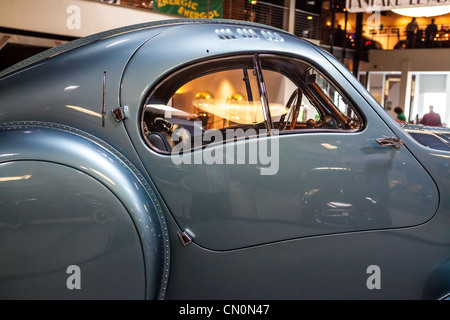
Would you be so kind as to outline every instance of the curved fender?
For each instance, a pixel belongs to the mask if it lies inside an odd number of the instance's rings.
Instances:
[[[67,222],[88,218],[97,224],[93,232],[103,232],[101,227],[112,219],[123,222],[116,225],[112,234],[121,238],[136,238],[141,251],[142,271],[145,281],[142,285],[144,293],[143,299],[161,299],[165,297],[169,268],[169,241],[165,219],[161,212],[160,206],[149,185],[132,164],[116,150],[97,138],[80,130],[60,125],[38,122],[4,124],[0,131],[0,188],[8,184],[8,196],[0,196],[0,254],[13,247],[20,252],[20,240],[26,251],[27,243],[23,239],[17,239],[14,232],[26,225],[49,225],[49,221],[59,226],[60,218]],[[105,271],[114,272],[118,270],[106,261],[115,261],[100,258],[94,255],[89,263],[104,263]],[[75,245],[78,251],[90,251],[89,244],[82,238],[77,239],[86,246]],[[69,255],[77,256],[69,247],[54,254],[62,257]],[[51,237],[51,232],[61,232],[60,228],[52,228],[41,235]],[[68,282],[73,280],[70,276],[69,270],[63,270]],[[0,266],[0,287],[5,274]],[[4,278],[5,282],[21,277],[20,275]],[[33,213],[21,215],[17,213],[24,209]],[[82,225],[75,223],[68,223],[75,229]],[[23,202],[33,202],[27,210]],[[109,274],[110,279],[115,279],[120,274]],[[133,261],[139,264],[139,258],[136,254]],[[102,241],[102,234],[98,234],[98,242]],[[33,233],[28,233],[29,240],[33,239]],[[120,288],[109,288],[109,290],[123,290]],[[18,234],[25,237],[25,231]],[[55,210],[54,206],[58,207],[61,211]],[[18,194],[21,199],[14,199]],[[72,264],[77,264],[76,258]],[[37,260],[32,263],[41,263]],[[32,261],[23,261],[24,264]],[[39,229],[33,228],[33,232]],[[96,293],[102,297],[102,293]]]

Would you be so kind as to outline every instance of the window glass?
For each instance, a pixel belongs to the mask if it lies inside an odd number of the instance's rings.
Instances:
[[[210,70],[203,68],[187,71],[187,75],[192,77],[192,80],[187,82],[173,78],[174,83],[169,79],[158,89],[145,106],[144,127],[145,134],[150,144],[163,151],[169,151],[181,140],[190,139],[190,147],[194,148],[214,141],[214,137],[220,134],[222,141],[227,140],[227,129],[241,129],[245,132],[258,133],[258,130],[249,131],[248,129],[265,129],[264,118],[258,84],[252,65],[252,60],[248,58],[231,62],[229,67],[223,70],[226,63],[218,65],[213,63]],[[207,129],[213,138],[203,139]],[[182,134],[182,139],[177,139],[176,134]],[[195,77],[196,70],[200,75]],[[170,88],[175,89],[175,92],[171,92]]]
[[[343,115],[348,118],[354,118],[357,116],[353,110],[336,88],[335,86],[314,69],[310,67],[309,72],[310,76],[315,78],[317,85],[320,89],[327,97],[337,108],[341,113]]]
[[[180,142],[184,143],[183,149],[188,150],[214,142],[220,143],[230,139],[226,134],[232,130],[246,132],[245,137],[258,135],[271,129],[287,132],[298,130],[339,130],[354,131],[362,128],[362,120],[335,86],[310,65],[295,59],[269,55],[232,57],[198,64],[177,72],[162,81],[150,95],[145,105],[142,126],[147,142],[153,147],[164,152],[170,152]]]
[[[270,114],[276,129],[279,129],[280,131],[306,128],[309,119],[319,122],[321,118],[320,114],[314,104],[307,97],[302,95],[302,90],[288,78],[282,74],[278,72],[267,70],[263,70],[269,101]]]
[[[301,129],[348,130],[359,130],[362,126],[361,119],[336,87],[315,69],[307,64],[297,60],[270,56],[262,56],[261,61],[268,95],[270,112],[274,128],[280,130],[280,132]]]

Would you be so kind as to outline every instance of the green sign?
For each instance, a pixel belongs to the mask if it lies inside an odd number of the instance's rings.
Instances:
[[[207,18],[211,19],[216,18],[222,18],[223,12],[223,0],[155,0],[154,10],[158,12],[168,14],[181,16],[187,18]]]

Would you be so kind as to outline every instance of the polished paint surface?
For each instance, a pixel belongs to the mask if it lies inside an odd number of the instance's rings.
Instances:
[[[4,262],[0,267],[0,299],[120,299],[144,299],[145,292],[144,264],[140,242],[129,215],[114,195],[97,181],[75,169],[43,161],[14,161],[2,163],[0,167],[0,202],[2,206],[0,225],[0,260]],[[66,283],[68,277],[67,268],[75,263],[81,270],[81,290],[68,290]]]
[[[41,264],[40,259],[52,254],[53,266],[40,271],[50,275],[48,287],[59,289],[41,297],[57,298],[56,293],[66,289],[69,293],[60,297],[146,299],[162,298],[164,286],[162,282],[168,271],[162,265],[168,256],[162,227],[158,218],[158,202],[150,197],[143,184],[143,178],[136,176],[130,164],[125,163],[117,152],[103,142],[79,130],[55,124],[38,122],[0,128],[0,152],[1,213],[4,258],[5,274],[0,275],[0,283],[10,286],[11,264],[23,263],[33,271],[33,263]],[[62,278],[67,278],[66,268],[72,265],[78,265],[84,275],[86,263],[95,258],[99,266],[87,264],[86,271],[87,276],[91,267],[96,272],[105,274],[98,279],[104,282],[106,276],[117,282],[118,291],[114,290],[105,282],[99,283],[86,276],[92,284],[83,286],[82,292],[71,294]],[[43,254],[39,255],[23,246],[34,238],[39,237],[39,227],[49,219],[57,222],[44,224],[53,235],[44,230],[50,238],[36,246],[41,248]],[[12,241],[10,237],[21,240],[19,245],[12,251],[15,255],[9,255],[13,246],[5,244]],[[114,242],[127,244],[129,248],[119,255]],[[39,298],[39,290],[22,293],[24,298]],[[21,287],[29,285],[36,289],[33,278],[24,278]],[[67,238],[67,245],[54,248],[61,243],[57,237]],[[100,242],[106,226],[111,226],[104,238],[109,240]],[[108,217],[110,224],[96,223]],[[12,280],[21,280],[19,274]],[[16,292],[15,298],[20,298],[20,292]],[[103,262],[102,257],[110,259]],[[11,226],[18,229],[11,231]]]

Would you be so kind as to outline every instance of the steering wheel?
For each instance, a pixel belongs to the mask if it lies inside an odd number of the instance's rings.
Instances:
[[[159,118],[155,118],[153,122],[155,126],[155,128],[159,131],[170,133],[173,131],[174,127],[174,125],[169,121],[163,118],[157,117]]]

